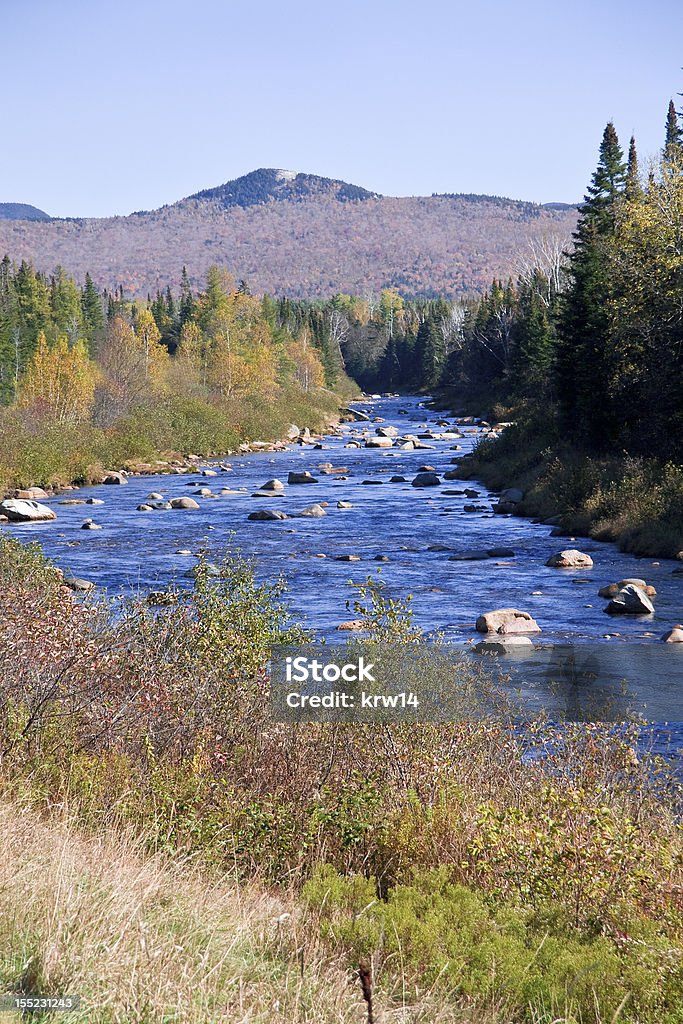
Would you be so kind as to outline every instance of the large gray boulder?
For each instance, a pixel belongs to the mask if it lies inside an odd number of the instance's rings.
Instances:
[[[411,483],[413,487],[420,488],[435,486],[439,486],[441,484],[441,480],[436,472],[422,472],[417,474]]]
[[[200,505],[192,498],[187,496],[184,496],[171,499],[170,504],[172,509],[193,510],[199,509]]]
[[[123,485],[128,483],[128,480],[124,473],[115,471],[111,471],[106,473],[102,483],[109,485]]]
[[[388,448],[393,447],[393,438],[381,436],[368,438],[365,442],[365,448]]]
[[[567,549],[557,553],[549,558],[545,565],[549,567],[560,568],[584,569],[593,567],[593,561],[591,556],[576,549]]]
[[[282,491],[285,489],[285,485],[278,478],[274,478],[265,482],[259,489],[262,491]]]
[[[316,518],[325,516],[327,514],[324,507],[320,504],[316,503],[303,509],[301,512],[297,513],[298,516],[303,517],[311,517]]]
[[[537,633],[542,631],[530,614],[513,608],[502,608],[479,616],[475,625],[476,630],[482,633],[503,635]]]
[[[679,623],[666,632],[661,638],[665,643],[683,643],[683,624]]]
[[[309,471],[290,471],[288,475],[288,482],[290,485],[295,484],[306,484],[319,482]]]
[[[247,518],[252,521],[270,521],[283,520],[287,519],[286,513],[278,510],[268,510],[264,509],[250,513]]]
[[[653,614],[655,610],[651,601],[644,591],[632,584],[628,584],[612,599],[605,610],[608,614],[633,614],[638,615]]]
[[[5,515],[10,522],[29,522],[55,520],[57,517],[55,512],[49,507],[34,500],[18,499],[7,499],[0,502],[0,514]]]

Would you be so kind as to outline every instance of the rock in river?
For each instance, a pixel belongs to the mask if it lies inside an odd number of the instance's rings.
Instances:
[[[34,500],[12,499],[6,499],[0,503],[0,514],[5,515],[10,522],[28,522],[53,520],[57,518],[56,513],[49,507]]]
[[[433,472],[419,472],[412,481],[412,486],[414,487],[421,488],[435,486],[440,486],[441,481],[437,473]]]
[[[610,614],[634,614],[638,615],[647,614],[653,614],[655,610],[653,604],[645,593],[638,587],[632,584],[628,584],[611,600],[605,611]]]
[[[279,510],[269,510],[265,509],[250,513],[247,518],[252,521],[274,521],[287,519],[287,515],[283,512]]]
[[[259,489],[262,491],[282,491],[285,489],[285,485],[279,480],[274,478],[265,482]]]
[[[476,630],[482,633],[502,635],[536,633],[541,631],[540,627],[528,613],[512,608],[502,608],[479,616],[475,625]]]
[[[298,472],[294,471],[290,471],[288,475],[288,482],[290,485],[295,484],[306,484],[319,482],[309,471],[304,471]]]
[[[102,482],[108,485],[120,485],[127,484],[128,480],[124,473],[115,471],[107,472]]]
[[[324,507],[320,504],[316,503],[303,509],[301,512],[297,513],[298,516],[305,517],[312,517],[316,518],[325,516],[327,514]]]
[[[560,568],[592,568],[593,562],[591,556],[576,549],[567,549],[552,555],[545,564],[549,567]]]
[[[667,643],[683,643],[683,624],[677,624],[663,635],[661,639]]]
[[[182,497],[172,498],[170,502],[171,508],[176,509],[195,510],[200,508],[200,505],[193,498],[186,496],[180,496]]]

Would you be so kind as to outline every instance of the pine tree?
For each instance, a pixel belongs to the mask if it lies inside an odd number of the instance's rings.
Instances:
[[[97,333],[102,331],[104,327],[104,317],[102,305],[102,301],[94,285],[91,275],[86,273],[85,280],[85,284],[81,294],[81,306],[83,319],[88,336],[91,340]]]
[[[678,117],[673,100],[670,100],[667,114],[665,144],[663,152],[663,160],[665,167],[675,167],[680,170],[683,164],[683,131],[680,126],[678,121]]]
[[[643,190],[640,177],[639,164],[637,153],[635,136],[631,136],[629,148],[626,179],[625,186],[625,194],[629,200],[637,200],[643,196]]]
[[[615,427],[615,418],[608,399],[608,384],[605,354],[609,326],[607,308],[609,293],[606,244],[616,227],[619,205],[626,183],[626,166],[614,126],[610,121],[603,132],[598,165],[586,194],[575,236],[575,247],[569,262],[569,287],[565,296],[560,324],[561,343],[558,348],[557,386],[566,430],[579,442],[598,449],[609,446]]]

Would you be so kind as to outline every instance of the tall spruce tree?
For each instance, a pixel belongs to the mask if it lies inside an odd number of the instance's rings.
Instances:
[[[635,200],[643,197],[643,190],[640,176],[639,163],[637,153],[635,136],[631,136],[629,147],[625,188],[625,193],[628,199]]]
[[[673,100],[670,100],[667,113],[665,143],[663,153],[663,159],[665,167],[675,166],[679,171],[683,166],[683,131],[680,126],[678,117]]]
[[[575,247],[569,262],[569,287],[565,296],[560,324],[561,342],[558,349],[557,387],[566,431],[580,443],[595,449],[608,448],[615,429],[615,416],[610,407],[605,353],[608,331],[607,301],[609,296],[606,243],[615,230],[619,204],[626,184],[627,169],[614,125],[611,121],[604,130],[597,167],[587,191],[574,237]]]

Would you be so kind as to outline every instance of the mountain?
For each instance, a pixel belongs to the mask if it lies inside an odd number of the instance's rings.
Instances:
[[[34,221],[38,220],[43,221],[51,219],[49,215],[43,211],[31,205],[20,203],[0,203],[0,219],[11,220],[29,220]]]
[[[452,194],[423,197],[387,197],[339,180],[277,169],[260,169],[218,187],[204,190],[158,210],[137,212],[129,216],[91,219],[0,220],[0,257],[7,252],[13,261],[29,260],[46,273],[61,265],[82,281],[89,271],[97,285],[112,288],[121,285],[128,296],[143,297],[169,285],[177,288],[184,265],[194,286],[201,287],[210,264],[224,265],[237,280],[245,279],[253,291],[312,298],[343,292],[361,294],[395,286],[406,296],[455,296],[484,289],[494,276],[505,278],[516,273],[520,252],[550,235],[568,240],[576,223],[576,207],[563,204],[540,205],[500,197]]]
[[[340,180],[280,169],[261,168],[223,185],[196,193],[176,205],[188,204],[193,200],[214,202],[223,209],[238,206],[245,208],[273,201],[302,201],[315,196],[327,196],[341,202],[357,200],[380,199],[380,195]]]

